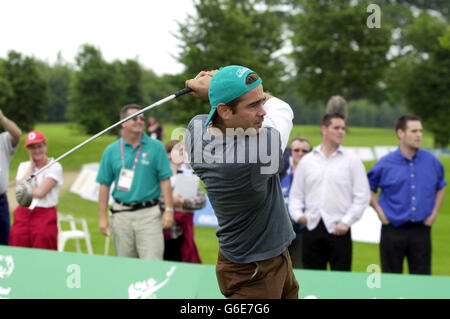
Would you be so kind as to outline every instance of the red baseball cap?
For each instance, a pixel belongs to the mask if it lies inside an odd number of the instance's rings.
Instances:
[[[34,144],[40,143],[46,141],[46,137],[44,135],[41,131],[32,131],[28,133],[27,133],[26,137],[25,146],[27,147]]]

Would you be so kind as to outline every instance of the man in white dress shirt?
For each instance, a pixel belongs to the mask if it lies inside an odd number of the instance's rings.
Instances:
[[[0,187],[0,245],[8,245],[10,226],[10,214],[7,196],[7,190],[9,182],[9,173],[10,161],[17,150],[22,132],[20,128],[11,120],[6,117],[0,108]]]
[[[303,260],[305,268],[312,269],[326,269],[329,261],[331,270],[351,270],[352,256],[352,245],[350,228],[353,223],[359,220],[370,201],[370,191],[365,169],[360,159],[354,154],[341,146],[346,132],[345,119],[340,113],[332,113],[324,115],[321,126],[322,143],[303,158],[295,172],[290,195],[289,210],[292,219],[306,227],[303,240]]]

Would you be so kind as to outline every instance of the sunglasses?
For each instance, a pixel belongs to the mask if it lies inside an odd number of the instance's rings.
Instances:
[[[132,120],[136,122],[137,121],[139,120],[143,122],[145,121],[145,118],[142,116],[136,116],[138,117],[133,117]]]
[[[299,148],[291,150],[295,152],[300,152],[305,153],[305,154],[310,152],[310,150],[302,149]]]

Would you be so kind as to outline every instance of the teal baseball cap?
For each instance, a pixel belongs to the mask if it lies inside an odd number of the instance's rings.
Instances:
[[[220,103],[228,103],[238,98],[256,87],[262,83],[262,79],[260,78],[254,82],[248,85],[246,83],[246,79],[249,74],[257,73],[246,67],[237,65],[232,65],[230,66],[222,67],[212,78],[210,84],[208,94],[211,106],[211,110],[205,124],[206,127],[210,122]]]

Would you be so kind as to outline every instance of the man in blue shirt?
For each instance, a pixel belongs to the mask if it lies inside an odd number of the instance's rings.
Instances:
[[[400,141],[399,149],[381,158],[368,173],[372,196],[371,203],[383,224],[381,232],[380,250],[382,271],[392,273],[403,273],[403,261],[406,256],[410,274],[431,274],[431,227],[437,216],[444,197],[446,182],[444,178],[444,167],[432,153],[419,148],[423,132],[421,119],[414,115],[405,115],[396,120],[395,129]],[[375,195],[380,187],[381,191],[378,201]]]
[[[112,229],[114,244],[117,256],[128,257],[137,257],[149,260],[162,260],[164,248],[163,229],[171,227],[173,223],[173,212],[172,191],[170,180],[172,173],[169,160],[164,147],[160,141],[149,138],[143,131],[145,121],[143,115],[138,115],[122,124],[122,136],[115,142],[109,145],[104,152],[96,181],[100,184],[99,195],[99,231],[105,235]],[[136,113],[141,109],[137,104],[131,104],[123,107],[119,119],[123,119]],[[111,208],[112,215],[110,224],[107,215],[108,202],[111,186],[114,181],[115,185],[112,195],[115,201]],[[161,190],[164,196],[165,210],[162,216],[158,204]]]

